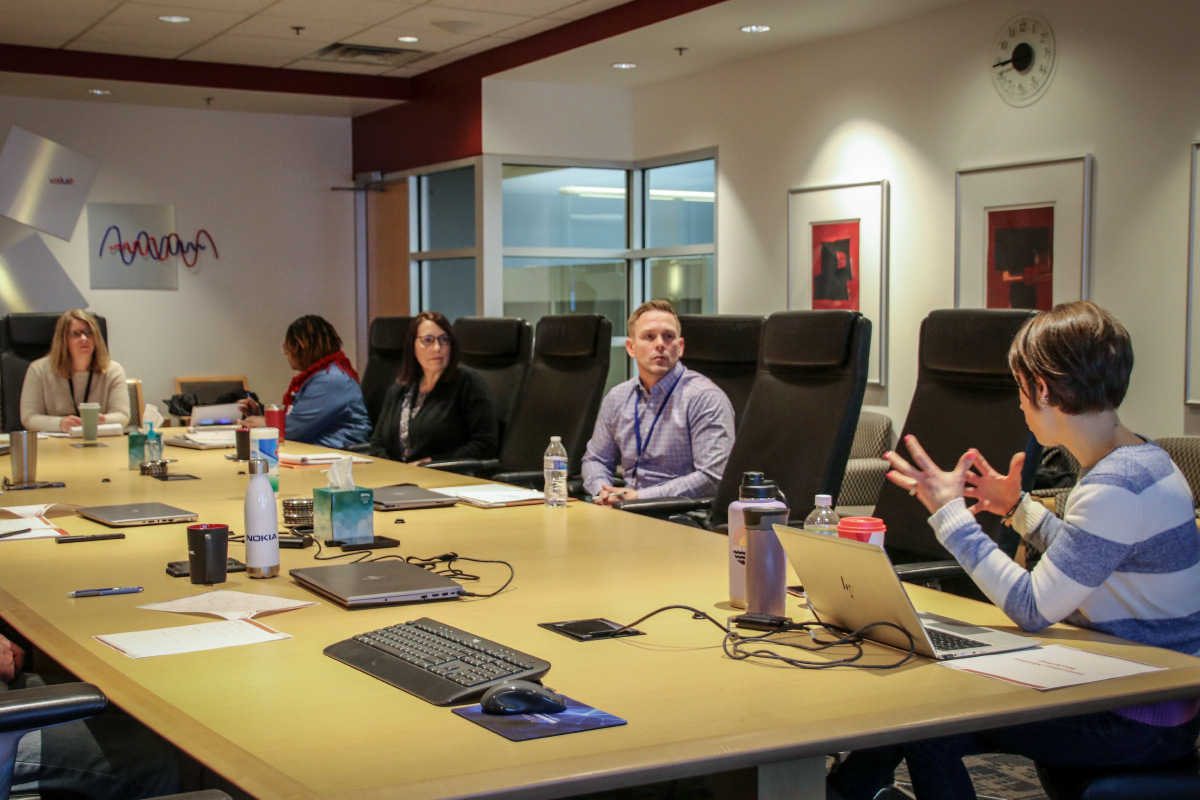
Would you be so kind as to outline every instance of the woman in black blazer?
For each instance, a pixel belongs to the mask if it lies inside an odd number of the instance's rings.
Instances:
[[[459,355],[450,324],[441,313],[427,311],[419,314],[410,322],[405,345],[406,358],[397,383],[389,389],[370,441],[370,452],[374,455],[408,463],[423,464],[435,460],[466,459],[492,460],[498,456],[499,441],[496,415],[486,384],[478,374],[459,364]]]

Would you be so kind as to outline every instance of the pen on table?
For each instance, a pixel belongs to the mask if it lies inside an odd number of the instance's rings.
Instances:
[[[25,533],[31,532],[32,528],[23,529],[0,533],[0,539],[6,538],[17,535]]]
[[[125,539],[125,534],[117,533],[112,534],[83,535],[71,536],[60,536],[56,538],[57,543],[69,543],[91,541],[97,541],[121,539]]]
[[[134,587],[117,587],[100,589],[78,590],[67,593],[67,597],[75,598],[105,596],[127,594],[139,593],[143,591],[143,587],[138,586]]]

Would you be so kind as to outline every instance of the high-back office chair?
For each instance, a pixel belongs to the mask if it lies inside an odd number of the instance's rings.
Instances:
[[[922,323],[920,332],[918,382],[895,452],[912,462],[904,438],[914,434],[931,459],[944,469],[952,467],[966,450],[975,446],[995,468],[1005,470],[1012,455],[1024,449],[1031,438],[1019,405],[1018,386],[1008,366],[1007,353],[1018,330],[1035,311],[959,309],[933,311]],[[913,496],[889,481],[884,481],[874,512],[887,526],[886,549],[895,564],[913,564],[910,568],[897,567],[902,578],[923,580],[964,575],[938,540],[928,523],[929,511]],[[977,517],[984,530],[995,538],[1002,527],[997,516],[984,513]],[[1032,469],[1041,453],[1039,448],[1026,454]]]
[[[501,444],[505,441],[506,432],[532,362],[533,344],[533,329],[529,322],[518,318],[459,317],[452,325],[462,364],[474,369],[486,381],[496,412]]]
[[[0,425],[5,433],[22,430],[20,415],[20,397],[26,372],[31,362],[48,354],[52,345],[54,331],[61,313],[34,312],[30,313],[11,313],[0,320]],[[102,335],[107,345],[107,325],[104,317],[95,315]]]
[[[64,723],[84,719],[102,712],[108,703],[105,695],[94,686],[84,683],[69,683],[0,692],[0,800],[9,798],[14,774],[17,745],[26,733]]]
[[[1049,800],[1192,800],[1200,796],[1200,754],[1195,751],[1176,761],[1154,766],[1130,768],[1072,768],[1052,767],[1035,762],[1036,772]]]
[[[759,353],[765,317],[759,316],[712,315],[681,315],[679,319],[685,347],[681,360],[685,367],[700,373],[718,385],[729,398],[735,414],[735,429],[740,426],[744,409],[750,395],[758,369]]]
[[[368,360],[361,376],[361,387],[369,418],[373,426],[377,423],[387,391],[399,376],[405,356],[404,343],[412,317],[401,316],[397,317],[378,317],[371,321],[368,340]]]
[[[870,515],[889,467],[882,457],[891,447],[893,434],[891,420],[887,415],[863,410],[859,417],[844,480],[837,501],[838,513],[847,516]]]
[[[1185,436],[1183,437],[1166,437],[1155,440],[1170,456],[1173,461],[1180,469],[1188,483],[1193,495],[1193,499],[1200,516],[1200,436]]]
[[[560,436],[569,458],[569,475],[579,474],[582,458],[593,430],[603,395],[610,361],[612,324],[602,315],[545,315],[538,321],[534,342],[533,358],[526,383],[515,408],[498,460],[488,462],[469,460],[434,462],[428,466],[459,472],[487,475],[498,481],[541,487],[542,483],[542,458],[552,435]]]
[[[793,517],[803,519],[811,509],[816,494],[839,495],[865,392],[869,354],[871,322],[858,312],[837,310],[777,312],[766,319],[759,370],[724,473],[707,517],[696,522],[715,528],[726,523],[728,505],[736,499],[743,472],[761,471],[785,493]],[[618,508],[656,516],[668,516],[702,508],[706,504],[681,498],[654,498],[618,502]],[[672,516],[674,521],[687,522],[692,518]]]
[[[130,406],[130,416],[129,425],[134,426],[141,426],[142,413],[144,409],[144,398],[142,381],[139,379],[127,379],[126,382]]]

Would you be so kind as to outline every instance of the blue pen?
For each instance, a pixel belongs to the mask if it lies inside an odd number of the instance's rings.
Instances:
[[[127,594],[139,593],[143,591],[143,587],[138,586],[134,587],[120,587],[85,590],[80,590],[69,592],[67,596],[75,598],[105,596]]]

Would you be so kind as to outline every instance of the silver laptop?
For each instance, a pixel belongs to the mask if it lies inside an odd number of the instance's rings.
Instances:
[[[458,498],[424,489],[412,484],[403,484],[394,486],[382,487],[373,489],[374,497],[374,508],[378,511],[389,511],[453,506],[458,502]]]
[[[196,521],[198,517],[196,513],[157,502],[125,504],[81,508],[76,511],[79,515],[111,527],[122,527],[191,522]]]
[[[463,591],[461,585],[432,571],[397,560],[383,561],[294,569],[288,572],[301,586],[324,596],[345,607],[352,608],[378,605],[451,599],[459,596]]]
[[[178,436],[163,439],[164,444],[179,447],[200,450],[227,449],[232,449],[236,447],[236,442],[196,442],[188,439],[184,436]]]
[[[199,429],[234,429],[244,415],[237,403],[217,405],[198,405],[193,407],[190,416],[190,426]]]
[[[875,622],[891,622],[912,635],[917,653],[936,660],[943,660],[1032,648],[1041,644],[1040,640],[970,624],[932,614],[916,612],[883,547],[777,525],[774,529],[792,565],[801,579],[810,608],[822,622],[853,631]],[[863,632],[865,638],[906,651],[910,648],[907,636],[893,628],[878,625]]]

